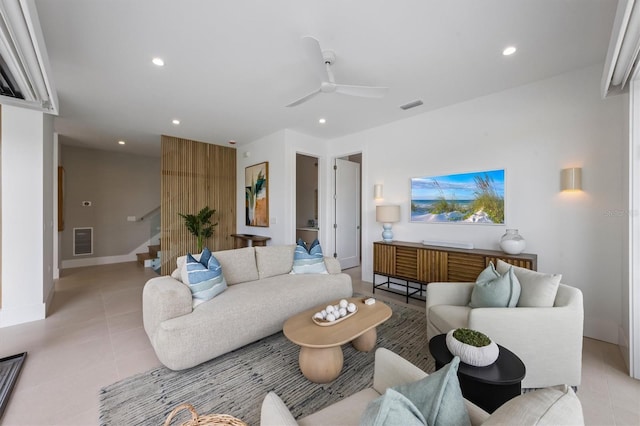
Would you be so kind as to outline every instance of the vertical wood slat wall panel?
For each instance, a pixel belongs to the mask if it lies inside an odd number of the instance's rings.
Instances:
[[[196,238],[188,232],[179,213],[195,214],[206,205],[216,210],[211,222],[218,222],[212,237],[205,241],[205,246],[214,251],[232,249],[234,244],[231,234],[236,231],[236,149],[232,148],[162,135],[161,140],[162,163],[161,180],[161,275],[170,274],[175,268],[176,258],[190,252],[194,254],[197,250]]]

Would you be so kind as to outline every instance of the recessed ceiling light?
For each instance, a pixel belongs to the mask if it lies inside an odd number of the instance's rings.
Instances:
[[[235,145],[236,143],[236,141],[234,140],[230,140],[227,142],[231,145]]]
[[[181,124],[180,123],[180,120],[176,119],[173,119],[172,122],[172,124],[177,125]]]
[[[164,66],[164,60],[162,58],[156,57],[152,59],[152,63],[157,66]]]
[[[318,120],[319,124],[324,124],[326,123],[326,119],[325,118],[321,118]]]
[[[509,56],[515,53],[517,49],[513,46],[510,46],[506,48],[502,52],[504,56]]]
[[[118,144],[123,145],[127,144],[126,143],[124,140],[120,140],[119,139]]]

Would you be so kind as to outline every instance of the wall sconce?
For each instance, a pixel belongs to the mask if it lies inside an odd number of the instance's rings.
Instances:
[[[392,228],[392,223],[399,222],[400,220],[400,205],[380,205],[376,207],[376,222],[383,222],[383,228],[382,237],[384,242],[392,242],[393,237]]]
[[[381,184],[375,184],[374,187],[374,198],[375,200],[379,200],[383,198],[383,185]]]
[[[561,191],[578,191],[582,190],[582,168],[577,167],[573,168],[562,169],[561,174]]]

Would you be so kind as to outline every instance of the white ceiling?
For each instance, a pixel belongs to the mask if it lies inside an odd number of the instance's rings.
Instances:
[[[286,127],[321,138],[333,138],[604,61],[616,8],[617,0],[272,0],[266,1],[250,0],[35,0],[60,102],[60,114],[54,121],[63,143],[158,156],[161,133],[223,145],[234,139],[239,146]],[[302,48],[301,38],[307,34],[318,38],[323,49],[335,50],[337,58],[333,69],[338,83],[386,86],[390,88],[385,99],[364,99],[335,94],[321,94],[299,106],[287,109],[285,105],[317,88],[319,84]],[[398,107],[417,98],[425,105],[406,112]],[[518,47],[517,54],[505,58],[501,52],[508,44]],[[150,62],[155,55],[164,58],[166,65],[160,69]],[[178,127],[170,123],[175,117],[182,121]],[[320,117],[328,119],[325,125],[317,124]],[[128,141],[124,147],[116,143],[121,139]]]

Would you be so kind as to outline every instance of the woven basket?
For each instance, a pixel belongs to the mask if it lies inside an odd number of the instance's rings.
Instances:
[[[225,414],[214,414],[199,416],[192,405],[187,403],[184,403],[174,408],[165,421],[164,426],[170,426],[172,420],[181,410],[188,409],[191,414],[191,419],[180,424],[179,426],[248,426],[245,422],[232,416]]]

